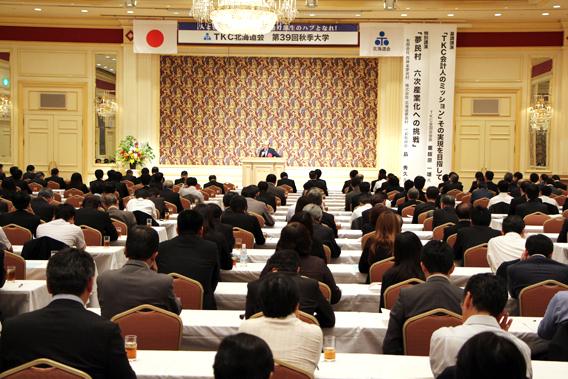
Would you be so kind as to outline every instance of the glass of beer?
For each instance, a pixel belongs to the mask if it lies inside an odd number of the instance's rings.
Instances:
[[[236,240],[235,238],[235,249],[239,250],[239,252],[242,246],[242,240],[241,238],[237,238]]]
[[[120,238],[122,234],[122,230],[121,227],[117,227],[116,229],[118,234],[118,238]]]
[[[335,362],[336,354],[336,340],[335,336],[324,336],[324,361],[329,362]]]
[[[135,335],[129,335],[125,336],[125,348],[127,355],[128,360],[131,361],[135,361],[137,356],[137,336]]]
[[[340,222],[336,222],[337,229],[340,230],[341,230],[341,226]]]
[[[195,200],[194,203],[195,206],[199,205],[198,204],[198,200]]]
[[[147,223],[146,223],[148,227],[152,227],[152,220],[153,219],[149,218],[147,219]]]
[[[174,208],[170,207],[168,209],[169,214],[174,214]]]
[[[233,266],[234,267],[235,267],[237,262],[237,255],[238,254],[234,253],[232,254]]]
[[[169,212],[165,212],[164,214],[164,218],[167,222],[169,219],[170,214]]]
[[[110,247],[110,236],[104,236],[104,247]]]
[[[6,277],[7,282],[15,282],[16,274],[16,267],[14,266],[7,266],[7,279]]]
[[[263,232],[263,236],[265,239],[268,238],[267,232]]]

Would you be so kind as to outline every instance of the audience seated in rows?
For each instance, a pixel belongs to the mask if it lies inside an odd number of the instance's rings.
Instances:
[[[455,197],[451,195],[446,194],[441,196],[440,203],[441,209],[434,210],[433,215],[433,228],[444,224],[449,223],[457,224],[459,221],[455,211]]]
[[[278,180],[277,185],[279,187],[283,185],[286,185],[291,187],[293,193],[297,193],[297,189],[294,180],[288,178],[288,174],[286,172],[282,172],[280,175],[280,178],[282,178]]]
[[[16,210],[15,212],[4,213],[0,214],[0,228],[10,224],[14,224],[29,230],[34,238],[36,235],[36,228],[40,225],[41,221],[40,217],[31,213],[29,213],[27,209],[30,203],[30,195],[24,191],[17,191],[12,198],[12,203]]]
[[[179,194],[182,197],[186,198],[189,194],[193,200],[193,202],[196,201],[200,204],[204,204],[204,197],[202,193],[197,189],[197,179],[193,177],[188,177],[185,182],[180,189]]]
[[[174,192],[172,189],[174,185],[171,180],[166,180],[163,184],[163,190],[159,191],[159,196],[168,202],[174,205],[175,209],[174,208],[175,213],[180,213],[184,209],[181,203],[180,197],[179,193]]]
[[[315,188],[311,188],[307,193],[306,196],[310,199],[312,203],[318,206],[322,209],[322,217],[320,223],[332,229],[335,238],[339,237],[338,236],[337,226],[335,222],[335,218],[333,214],[326,212],[323,208],[323,197],[322,192]],[[293,206],[288,207],[292,208]]]
[[[136,191],[136,199],[130,199],[127,204],[126,210],[131,212],[138,211],[142,212],[146,214],[155,219],[157,218],[157,215],[155,203],[149,200],[149,191],[146,189],[140,189]]]
[[[357,170],[353,170],[349,172],[350,179],[348,180],[346,180],[341,190],[342,193],[345,193],[345,191],[347,188],[349,193],[350,192],[353,190],[352,183],[352,179],[357,176],[358,172]],[[385,170],[385,174],[386,176],[386,172]],[[380,174],[379,172],[379,176],[380,178]],[[375,182],[377,181],[372,181]]]
[[[258,187],[254,185],[250,185],[242,189],[241,194],[246,200],[247,204],[247,212],[251,212],[263,217],[265,226],[272,226],[276,223],[269,211],[266,203],[262,201],[257,200],[257,197],[260,192]],[[266,184],[265,182],[262,183]]]
[[[46,224],[42,224],[37,227],[36,235],[37,239],[45,236],[64,243],[70,247],[74,246],[80,249],[84,249],[86,246],[83,233],[80,227],[74,224],[76,214],[76,210],[72,205],[63,203],[57,206],[54,211],[54,219]]]
[[[397,211],[399,215],[402,215],[402,210],[410,206],[415,206],[419,204],[418,201],[419,195],[420,195],[419,191],[415,188],[410,188],[408,191],[407,196],[408,200],[397,206]]]
[[[215,226],[215,230],[223,235],[228,245],[230,250],[232,251],[235,245],[235,240],[233,232],[233,228],[232,225],[222,223],[221,221],[222,211],[220,207],[216,204],[209,203],[211,204],[207,204],[210,210]]]
[[[364,225],[362,232],[363,236],[369,233],[373,233],[376,231],[377,221],[380,215],[385,211],[391,211],[382,203],[377,203],[374,207],[370,209],[369,218],[369,222]],[[379,193],[372,196],[380,196],[381,194],[386,195],[382,192]]]
[[[510,204],[513,198],[508,192],[510,191],[510,186],[508,182],[504,180],[498,181],[498,185],[499,194],[491,198],[487,206],[490,210],[492,214],[493,213],[508,214],[509,210]]]
[[[376,218],[371,220],[371,215],[373,208],[377,205],[383,205],[386,209],[386,202],[388,201],[388,197],[386,193],[382,192],[379,192],[372,195],[370,201],[371,208],[364,210],[361,214],[361,220],[355,219],[353,224],[358,225],[356,224],[361,224],[360,231],[361,229],[363,235],[375,230],[376,224]],[[378,219],[378,214],[376,216]]]
[[[66,187],[67,190],[72,189],[76,189],[81,191],[85,194],[89,193],[90,191],[88,187],[83,183],[82,176],[80,173],[73,173],[69,182]]]
[[[217,188],[221,189],[221,194],[225,194],[225,192],[224,187],[222,183],[217,182],[217,178],[216,175],[210,175],[208,179],[209,179],[209,183],[205,183],[203,187],[206,188],[213,186],[217,187]]]
[[[277,210],[276,196],[269,192],[269,187],[268,183],[264,181],[260,181],[257,186],[258,190],[254,199],[262,202],[266,204],[271,206],[273,211],[276,212]],[[249,197],[248,195],[244,197]],[[251,208],[250,206],[249,204],[249,208]]]
[[[459,229],[466,228],[471,226],[471,215],[472,207],[471,203],[461,202],[455,209],[456,215],[459,221],[459,222],[453,225],[444,228],[443,239],[444,242],[447,242],[447,239],[452,235],[457,233]]]
[[[310,251],[310,255],[317,257],[321,259],[326,263],[328,263],[322,240],[317,236],[314,235],[313,219],[308,212],[301,211],[295,214],[289,222],[289,223],[299,223],[305,226],[308,231],[310,237],[312,241],[312,243]]]
[[[340,256],[341,252],[341,249],[335,240],[335,237],[332,229],[328,227],[321,224],[322,220],[323,214],[321,207],[315,204],[308,204],[303,208],[303,212],[307,212],[313,220],[313,231],[315,236],[325,245],[330,249],[332,259]]]
[[[359,187],[362,183],[360,178],[356,176],[356,177],[351,180],[351,185],[352,189],[345,197],[345,209],[343,209],[347,212],[352,211],[352,201],[355,196],[360,195],[361,191],[360,191]]]
[[[478,189],[473,192],[471,197],[470,199],[470,203],[473,204],[478,200],[483,198],[490,199],[494,197],[495,195],[493,192],[487,189],[487,183],[483,180],[478,182]]]
[[[127,170],[125,175],[122,178],[123,181],[129,181],[135,185],[139,184],[140,183],[138,178],[137,177],[133,175],[133,171],[131,170]]]
[[[286,192],[283,188],[279,187],[276,186],[276,177],[274,174],[270,174],[266,176],[266,181],[268,184],[268,191],[272,194],[279,198],[280,198],[281,203],[282,207],[286,205]]]
[[[102,205],[107,212],[111,219],[115,219],[125,224],[128,230],[129,230],[137,226],[136,218],[132,212],[124,210],[125,211],[121,211],[118,206],[118,199],[112,194],[105,193],[101,198]],[[124,231],[124,234],[127,234],[127,231]]]
[[[416,205],[413,217],[412,224],[418,224],[418,219],[419,215],[425,212],[430,212],[435,210],[435,201],[439,194],[439,189],[433,186],[429,186],[426,191],[426,202],[421,204]]]
[[[567,324],[568,320],[568,291],[560,291],[553,296],[546,310],[546,312],[543,318],[538,325],[538,337],[548,340],[552,340],[560,327]]]
[[[265,241],[265,238],[262,232],[259,222],[257,218],[246,213],[247,209],[247,200],[245,197],[236,195],[231,198],[230,202],[230,206],[232,213],[223,215],[221,221],[226,224],[240,228],[253,234],[256,245],[264,245]],[[253,248],[253,246],[246,246],[249,248]]]
[[[30,205],[35,215],[45,222],[48,222],[52,220],[54,215],[54,211],[57,205],[51,203],[54,197],[53,192],[50,188],[43,188],[38,192],[38,196],[30,200]]]
[[[459,176],[455,173],[451,173],[449,176],[449,183],[445,184],[442,188],[442,194],[445,194],[450,191],[456,189],[460,191],[463,191],[463,186],[461,182],[459,182]]]
[[[527,200],[525,203],[517,205],[515,210],[515,214],[523,218],[528,215],[536,212],[540,212],[544,214],[548,214],[548,208],[542,201],[539,197],[540,191],[537,185],[532,184],[527,187],[526,194]]]
[[[82,208],[76,210],[75,223],[80,226],[85,225],[97,230],[100,232],[102,237],[109,236],[111,241],[114,241],[118,239],[118,234],[116,228],[112,223],[109,213],[100,211],[101,203],[100,196],[89,195],[85,197],[82,203]]]
[[[203,228],[202,237],[206,240],[216,243],[218,259],[220,263],[220,269],[225,270],[231,270],[233,267],[233,263],[231,255],[232,247],[230,247],[223,234],[217,231],[213,216],[209,206],[204,204],[199,204],[193,209],[203,215],[203,222],[202,226]]]

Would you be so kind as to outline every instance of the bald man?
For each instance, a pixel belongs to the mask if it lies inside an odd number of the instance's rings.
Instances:
[[[281,157],[277,152],[276,150],[270,147],[270,143],[269,141],[265,141],[263,145],[263,147],[260,151],[258,156],[261,157]]]

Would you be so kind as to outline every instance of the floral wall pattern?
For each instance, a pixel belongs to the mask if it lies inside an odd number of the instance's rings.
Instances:
[[[376,167],[376,136],[378,63],[377,59],[331,58],[198,57],[188,56],[161,56],[160,109],[160,164],[199,165],[241,165],[240,158],[257,156],[263,142],[267,140],[287,161],[287,166],[314,167]]]

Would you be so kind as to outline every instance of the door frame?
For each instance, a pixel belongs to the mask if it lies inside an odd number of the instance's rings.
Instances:
[[[457,129],[456,120],[459,114],[458,112],[461,105],[459,101],[457,101],[458,97],[457,94],[468,93],[476,94],[505,93],[515,94],[517,97],[516,105],[515,130],[514,165],[514,171],[520,171],[521,137],[521,130],[520,126],[522,105],[522,87],[483,88],[477,87],[471,88],[463,87],[461,88],[455,88],[454,100],[454,114],[453,137],[452,171],[456,170],[455,164],[456,154]]]
[[[25,138],[24,123],[24,89],[28,87],[75,88],[81,88],[83,93],[82,130],[82,165],[82,176],[85,176],[87,169],[88,143],[88,83],[72,82],[54,82],[32,81],[20,81],[18,84],[18,109],[21,110],[18,114],[18,123],[21,127],[18,128],[18,161],[20,166],[24,164],[24,136]],[[87,139],[87,143],[85,143],[85,139]]]

